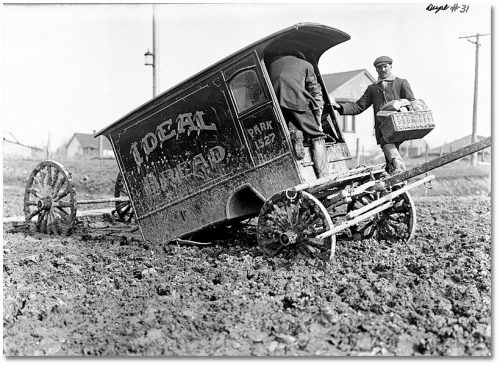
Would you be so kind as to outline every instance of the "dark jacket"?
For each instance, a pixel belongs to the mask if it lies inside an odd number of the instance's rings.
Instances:
[[[400,99],[415,100],[414,96],[410,86],[407,80],[395,77],[395,80],[388,83],[385,89],[383,89],[381,83],[374,83],[369,86],[358,101],[349,103],[339,103],[343,107],[339,112],[343,115],[356,115],[361,113],[373,105],[375,119],[375,135],[377,143],[382,145],[386,143],[383,140],[380,128],[381,118],[377,118],[377,114],[383,105],[390,101]]]
[[[322,95],[321,87],[317,81],[313,66],[308,62],[294,56],[282,56],[273,60],[268,67],[269,75],[279,103],[281,107],[297,111],[318,110],[322,109],[324,103]]]

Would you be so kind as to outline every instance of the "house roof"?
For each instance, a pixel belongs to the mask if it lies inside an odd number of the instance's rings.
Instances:
[[[449,143],[443,144],[443,145],[429,150],[429,153],[440,153],[441,151],[444,153],[457,150],[458,149],[465,147],[471,144],[472,136],[471,134],[468,135],[460,138]],[[479,141],[484,139],[488,137],[480,136],[476,136],[476,141]]]
[[[80,144],[83,148],[93,148],[98,149],[99,147],[99,140],[98,138],[94,138],[93,134],[79,133],[74,133],[66,145],[66,149],[67,148],[73,139],[77,139]],[[112,149],[110,143],[107,139],[104,139],[104,141],[103,145],[104,149]]]
[[[349,81],[361,74],[365,74],[372,82],[376,81],[370,73],[365,69],[358,69],[360,70],[355,70],[343,72],[322,75],[323,80],[325,84],[326,89],[330,92],[332,92],[336,90]]]

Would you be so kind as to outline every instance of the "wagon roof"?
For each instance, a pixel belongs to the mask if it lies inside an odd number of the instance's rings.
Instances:
[[[264,52],[268,55],[279,53],[284,49],[292,47],[297,50],[303,51],[308,54],[318,61],[322,54],[332,47],[349,40],[350,36],[346,33],[331,27],[314,23],[299,23],[272,34],[238,51],[233,53],[160,94],[127,114],[115,122],[95,134],[94,137],[108,133],[113,130],[128,119],[143,111],[147,110],[155,106],[157,101],[163,99],[165,95],[174,93],[197,78],[201,75],[213,69],[215,69],[229,60],[247,52],[254,48],[262,59]]]

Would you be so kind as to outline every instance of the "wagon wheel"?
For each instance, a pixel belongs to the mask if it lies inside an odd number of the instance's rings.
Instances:
[[[335,238],[331,237],[321,240],[314,238],[319,234],[333,228],[333,223],[326,209],[317,198],[306,192],[297,192],[293,198],[287,197],[287,192],[280,192],[271,197],[260,210],[257,226],[257,238],[260,249],[267,254],[275,256],[281,253],[288,257],[293,257],[299,254],[304,254],[310,256],[316,256],[327,260],[331,248],[330,254],[333,255]]]
[[[385,240],[390,242],[403,241],[407,243],[412,239],[416,228],[416,212],[415,205],[411,196],[407,191],[393,199],[391,207],[370,217],[356,225],[349,228],[348,237],[354,240],[373,238],[380,240]],[[348,212],[362,207],[382,196],[378,193],[374,193],[359,197],[349,204]]]
[[[119,201],[115,203],[115,211],[117,214],[120,221],[125,222],[132,222],[134,216],[134,212],[130,200],[128,201]],[[123,176],[121,172],[119,172],[115,184],[114,198],[125,197],[129,197],[127,190],[125,186]]]
[[[37,219],[34,223],[36,231],[49,234],[62,235],[68,235],[73,228],[76,216],[77,206],[75,197],[76,193],[70,173],[60,164],[54,161],[42,161],[31,173],[26,184],[24,199],[24,210],[26,223],[31,224],[33,219]]]

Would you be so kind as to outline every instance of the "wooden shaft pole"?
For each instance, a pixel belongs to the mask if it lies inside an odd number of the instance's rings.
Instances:
[[[411,169],[387,178],[383,180],[387,185],[392,185],[409,179],[456,160],[491,146],[491,136],[480,141],[470,145],[449,153]]]
[[[127,202],[131,200],[127,197],[119,197],[117,198],[108,198],[100,199],[88,200],[76,201],[77,205],[96,204],[114,202]]]

